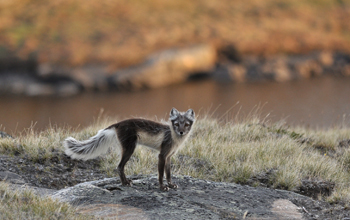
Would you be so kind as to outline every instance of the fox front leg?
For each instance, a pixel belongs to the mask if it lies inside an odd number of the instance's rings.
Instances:
[[[158,175],[160,190],[164,191],[168,191],[169,189],[169,187],[163,184],[164,171],[166,159],[164,155],[163,154],[159,154],[158,169]]]
[[[168,158],[167,156],[165,163],[166,177],[168,185],[168,187],[172,189],[176,189],[178,188],[177,184],[172,183],[171,178],[171,156],[169,156]]]

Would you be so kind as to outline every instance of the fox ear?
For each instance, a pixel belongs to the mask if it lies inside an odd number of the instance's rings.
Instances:
[[[172,120],[176,119],[179,114],[179,112],[176,108],[172,108],[172,110],[170,112],[170,120]]]
[[[191,109],[187,110],[187,112],[185,114],[188,118],[194,121],[195,119],[195,114],[193,110]]]

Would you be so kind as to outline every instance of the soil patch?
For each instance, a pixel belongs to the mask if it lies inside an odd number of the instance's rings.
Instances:
[[[49,159],[40,157],[35,161],[31,160],[28,156],[14,156],[0,155],[0,171],[8,171],[20,175],[26,183],[32,186],[53,189],[61,189],[69,186],[73,186],[79,183],[101,179],[108,177],[105,172],[101,171],[100,166],[100,159],[96,159],[85,161],[73,160],[67,156],[61,153],[53,152],[53,156]]]

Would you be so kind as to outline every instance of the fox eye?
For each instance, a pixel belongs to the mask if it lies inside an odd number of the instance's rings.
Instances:
[[[180,123],[176,122],[175,121],[174,126],[178,127],[180,125],[178,124]]]
[[[185,127],[189,127],[190,125],[191,124],[187,123],[186,122]]]

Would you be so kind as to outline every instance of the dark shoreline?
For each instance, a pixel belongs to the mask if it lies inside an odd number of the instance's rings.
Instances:
[[[139,65],[120,70],[110,71],[107,66],[94,64],[78,67],[66,67],[47,63],[41,64],[34,59],[28,60],[21,60],[17,58],[9,58],[5,60],[0,60],[0,94],[11,94],[27,96],[71,96],[86,91],[96,91],[100,92],[111,91],[132,91],[162,87],[181,83],[191,80],[211,79],[219,83],[232,82],[238,83],[271,81],[284,82],[328,75],[341,76],[350,76],[350,55],[345,53],[320,51],[304,55],[279,55],[267,57],[253,56],[242,56],[232,45],[216,50],[211,45],[197,45],[188,48],[167,50],[150,56],[145,62]]]

